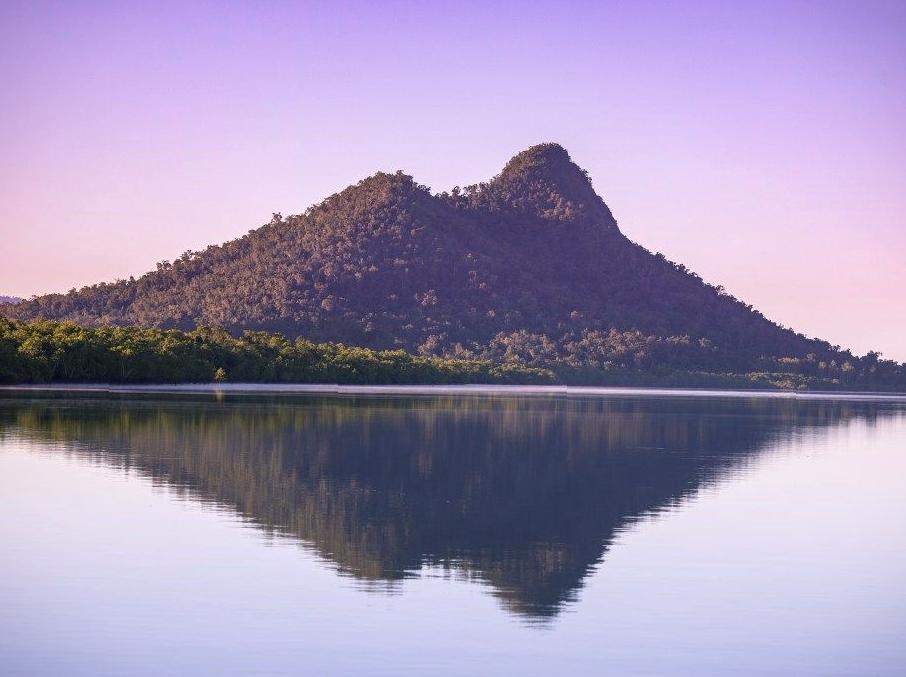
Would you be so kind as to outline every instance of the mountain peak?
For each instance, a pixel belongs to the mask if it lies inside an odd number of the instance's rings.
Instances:
[[[503,171],[504,174],[510,172],[519,170],[526,167],[557,167],[564,168],[570,166],[578,170],[579,169],[573,162],[567,150],[560,144],[553,142],[547,142],[534,145],[522,151],[509,160]]]
[[[636,369],[652,365],[726,373],[788,369],[781,357],[800,357],[804,369],[817,369],[820,362],[839,365],[820,373],[843,375],[842,366],[854,356],[785,329],[681,267],[625,238],[585,173],[559,144],[546,143],[523,150],[492,181],[437,196],[402,172],[376,174],[275,227],[260,227],[242,238],[197,253],[140,277],[0,306],[0,315],[22,319],[67,319],[94,325],[127,324],[166,327],[222,326],[231,331],[274,330],[315,340],[441,354],[470,354],[483,359],[523,362],[538,367],[555,360],[575,369]]]
[[[596,193],[586,172],[574,163],[566,149],[558,143],[549,142],[532,146],[519,153],[509,160],[502,171],[490,184],[491,192],[499,205],[509,210],[536,215],[545,220],[579,222],[596,225],[609,230],[617,230],[617,225],[608,207]]]

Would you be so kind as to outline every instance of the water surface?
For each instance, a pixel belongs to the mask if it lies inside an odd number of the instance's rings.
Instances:
[[[895,398],[773,397],[688,393],[684,397],[622,391],[424,393],[54,392],[31,391],[0,394],[0,664],[9,674],[244,674],[569,672],[591,674],[901,674],[906,661],[906,586],[906,402]]]

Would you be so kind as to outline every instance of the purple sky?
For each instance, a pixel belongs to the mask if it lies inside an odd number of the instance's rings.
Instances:
[[[294,213],[377,170],[403,169],[438,191],[492,177],[515,152],[540,141],[559,141],[590,174],[627,236],[694,269],[783,324],[863,352],[873,347],[900,361],[906,354],[906,2],[486,3],[39,3],[0,3],[0,229],[0,294],[29,295],[144,273],[160,260],[235,237],[269,220],[272,212]]]

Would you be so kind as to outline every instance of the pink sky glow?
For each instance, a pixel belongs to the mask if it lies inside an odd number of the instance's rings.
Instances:
[[[0,294],[27,296],[140,274],[185,251],[232,239],[270,220],[271,212],[295,213],[375,171],[403,169],[436,191],[489,179],[513,153],[541,141],[561,142],[585,170],[629,237],[685,265],[786,325],[863,353],[871,348],[906,362],[906,2],[881,2],[263,3],[50,3],[13,1],[0,4]]]

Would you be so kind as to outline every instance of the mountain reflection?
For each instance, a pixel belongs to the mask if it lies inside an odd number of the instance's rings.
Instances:
[[[40,443],[52,442],[69,451],[140,472],[200,499],[231,507],[262,528],[301,539],[350,576],[372,581],[395,581],[431,564],[486,582],[509,610],[536,619],[551,616],[574,598],[587,574],[602,558],[616,533],[638,517],[668,509],[777,441],[857,417],[872,420],[895,410],[885,403],[776,399],[489,397],[167,397],[0,399],[0,434]]]

